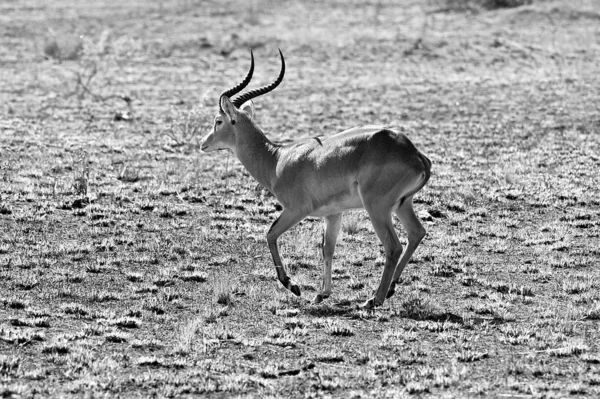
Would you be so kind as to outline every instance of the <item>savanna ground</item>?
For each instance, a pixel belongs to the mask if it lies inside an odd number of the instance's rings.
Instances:
[[[512,8],[490,6],[519,2],[483,1],[311,1],[54,1],[3,1],[0,5],[0,397],[171,397],[202,394],[211,396],[458,397],[597,397],[600,393],[600,273],[598,269],[600,222],[600,111],[600,4],[594,1],[535,1]],[[198,149],[198,138],[210,129],[219,93],[245,76],[252,47],[257,63],[253,87],[274,80],[279,67],[277,47],[285,53],[289,70],[281,87],[256,101],[258,121],[271,138],[280,142],[333,133],[360,124],[394,125],[407,134],[433,162],[432,179],[414,202],[429,232],[404,274],[397,295],[372,313],[356,309],[378,285],[384,259],[381,247],[364,212],[347,214],[334,259],[334,295],[320,306],[309,303],[321,283],[321,220],[306,220],[279,240],[289,269],[305,294],[297,299],[278,284],[264,235],[280,210],[274,198],[258,186],[233,157],[223,153],[204,155]]]

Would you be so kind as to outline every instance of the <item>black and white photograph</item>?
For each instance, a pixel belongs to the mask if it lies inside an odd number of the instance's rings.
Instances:
[[[0,5],[0,398],[35,398],[600,398],[600,0],[1,0]]]

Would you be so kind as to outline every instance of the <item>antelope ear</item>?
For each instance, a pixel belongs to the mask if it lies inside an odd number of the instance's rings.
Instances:
[[[223,112],[228,118],[233,126],[234,125],[235,125],[237,118],[238,111],[237,109],[230,100],[227,96],[221,96],[220,101],[220,105]]]
[[[254,117],[255,109],[253,101],[248,101],[242,106],[242,110],[248,114],[252,119],[253,115]]]

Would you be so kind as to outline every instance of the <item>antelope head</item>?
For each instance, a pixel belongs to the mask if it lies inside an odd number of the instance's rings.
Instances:
[[[285,72],[285,61],[282,53],[279,50],[281,61],[281,70],[277,79],[270,84],[247,92],[240,95],[233,99],[230,98],[242,91],[250,83],[254,69],[254,58],[251,51],[251,66],[244,80],[237,85],[228,89],[221,93],[219,101],[219,112],[215,117],[212,129],[204,138],[200,149],[204,152],[209,152],[217,150],[227,149],[236,153],[236,149],[239,136],[244,134],[251,127],[258,129],[253,120],[254,110],[253,104],[250,100],[273,90],[282,82]]]

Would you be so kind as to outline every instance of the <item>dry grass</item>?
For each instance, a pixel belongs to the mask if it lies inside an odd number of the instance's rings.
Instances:
[[[599,397],[600,275],[598,269],[600,225],[598,107],[600,44],[597,33],[600,9],[595,2],[525,1],[388,1],[314,4],[255,0],[242,7],[233,2],[65,2],[2,5],[0,130],[0,397],[79,397],[83,396],[170,397],[202,396],[465,397]],[[289,71],[280,89],[255,102],[258,121],[273,140],[284,141],[329,134],[360,124],[396,125],[433,160],[433,177],[414,202],[429,231],[389,302],[373,313],[355,308],[377,287],[383,265],[381,247],[364,213],[356,212],[345,218],[334,261],[333,296],[318,306],[308,303],[321,283],[321,220],[306,220],[281,238],[281,251],[305,296],[296,299],[277,283],[264,235],[282,208],[229,155],[197,153],[196,139],[210,128],[219,92],[244,75],[250,46],[256,55],[255,85],[269,81],[277,71],[277,47],[285,53]]]

